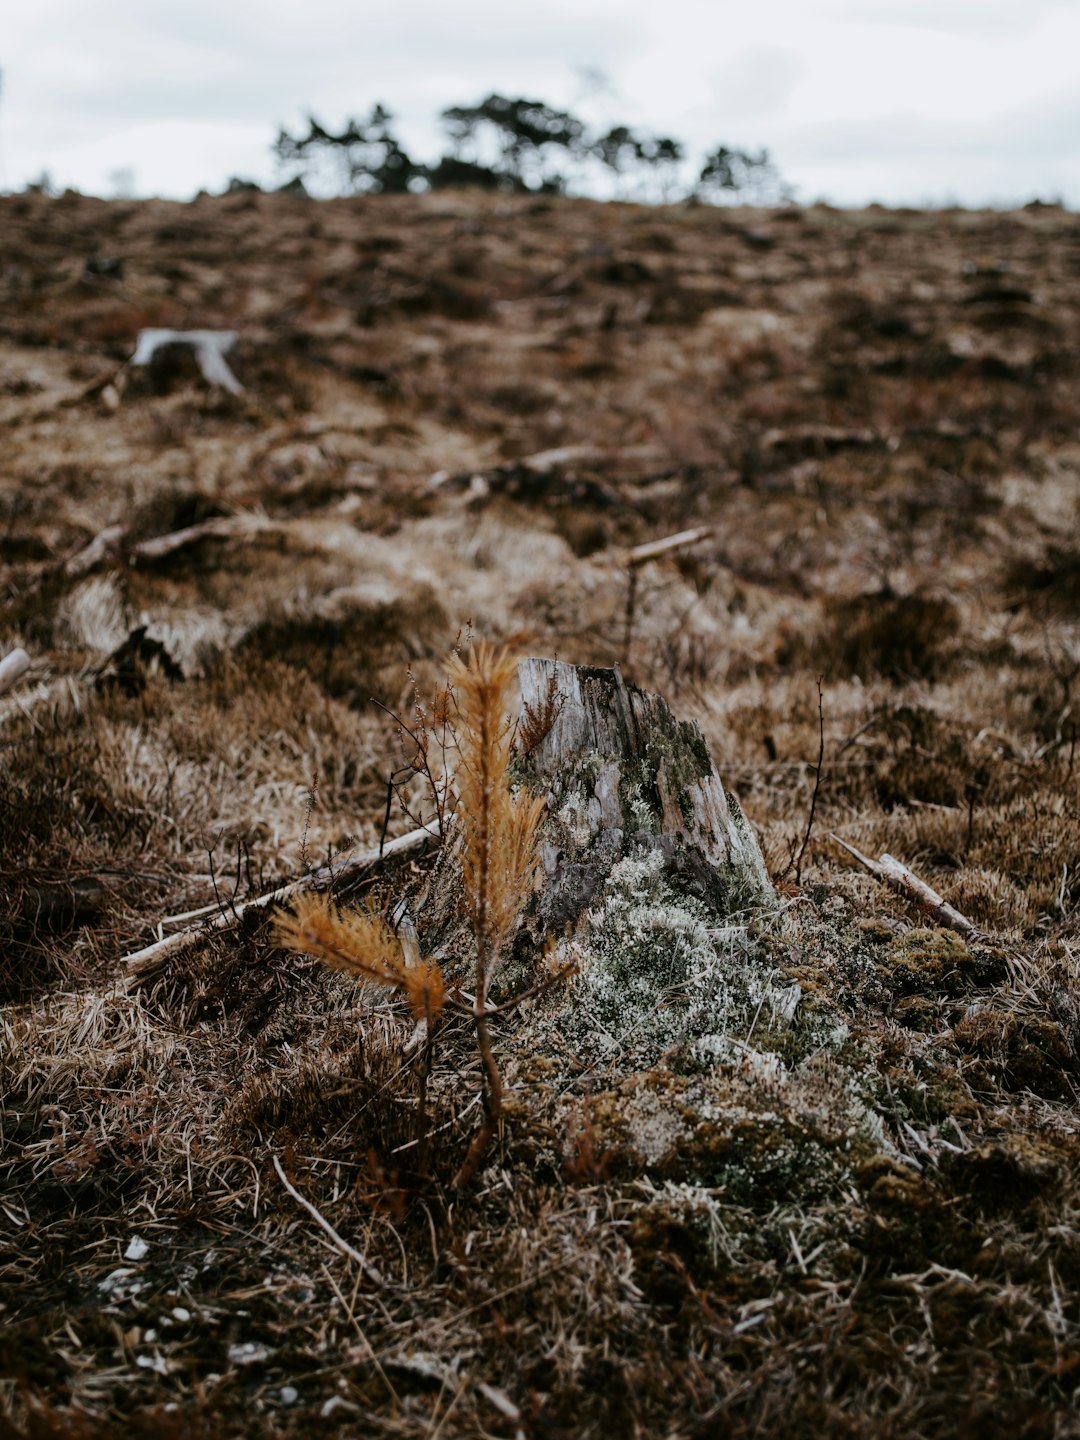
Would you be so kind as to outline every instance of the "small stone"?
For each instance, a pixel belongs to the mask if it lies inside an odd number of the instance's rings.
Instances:
[[[299,1400],[299,1392],[293,1385],[286,1385],[280,1388],[279,1395],[280,1400],[283,1405],[293,1405]]]
[[[114,1270],[100,1282],[98,1288],[106,1294],[110,1294],[123,1287],[125,1281],[135,1273],[130,1267],[119,1267]]]
[[[127,1260],[140,1261],[148,1254],[149,1245],[140,1235],[133,1235],[130,1240],[122,1258]]]
[[[228,1346],[227,1356],[230,1363],[240,1366],[244,1366],[264,1363],[269,1357],[272,1351],[266,1346],[257,1342],[241,1342]]]
[[[169,1362],[163,1355],[140,1355],[136,1357],[136,1367],[149,1370],[157,1374],[164,1376],[169,1374],[171,1369]]]

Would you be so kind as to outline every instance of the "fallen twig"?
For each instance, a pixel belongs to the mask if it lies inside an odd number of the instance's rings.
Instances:
[[[631,549],[627,556],[627,568],[633,568],[672,552],[689,546],[712,535],[712,526],[701,526],[660,539],[644,543]]]
[[[323,888],[342,876],[367,867],[390,855],[408,853],[424,846],[439,835],[436,823],[432,822],[386,844],[381,852],[377,850],[361,852],[322,868],[298,880],[224,911],[219,910],[208,924],[191,926],[125,957],[124,964],[130,967],[132,977],[141,975],[169,957],[203,942],[216,932],[230,928],[249,911],[267,908],[306,890]]]
[[[936,891],[893,856],[884,852],[876,862],[834,834],[830,838],[856,859],[870,874],[925,909],[938,924],[969,936],[977,936],[980,932],[970,920],[945,901]]]
[[[113,524],[102,530],[82,549],[68,559],[64,565],[64,571],[68,578],[78,578],[88,573],[104,560],[115,557],[125,534],[123,524]]]
[[[302,1195],[289,1181],[276,1154],[271,1158],[276,1172],[287,1192],[308,1212],[345,1256],[356,1263],[371,1283],[381,1288],[387,1288],[387,1282],[379,1270],[358,1251],[344,1240],[313,1204]]]
[[[163,558],[188,545],[206,538],[247,538],[284,528],[281,522],[256,513],[246,513],[236,515],[215,517],[180,530],[149,538],[132,546],[130,552],[131,558],[136,561],[150,562]]]
[[[30,668],[31,662],[29,654],[23,648],[16,648],[0,661],[0,694],[13,687]]]

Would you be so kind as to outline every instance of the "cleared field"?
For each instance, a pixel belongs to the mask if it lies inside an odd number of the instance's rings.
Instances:
[[[23,646],[32,666],[0,700],[0,1436],[346,1434],[1062,1436],[1080,1433],[1080,1024],[1077,956],[1080,895],[1080,220],[1051,206],[1014,213],[672,209],[468,195],[313,202],[290,196],[203,197],[190,204],[0,197],[0,656]],[[690,941],[663,994],[679,1044],[661,1026],[617,1030],[632,1006],[634,971],[599,1043],[586,967],[561,998],[574,1023],[526,1004],[493,1025],[507,1089],[503,1130],[472,1187],[450,1190],[477,1120],[478,1064],[465,1018],[448,1020],[429,1081],[430,1146],[415,1166],[417,1088],[410,1011],[279,947],[260,906],[134,976],[123,957],[330,861],[380,846],[391,774],[414,756],[397,722],[438,684],[454,641],[470,631],[528,655],[610,666],[696,721],[760,840],[780,903],[731,918],[674,898],[654,874],[625,870],[582,933],[599,955],[608,924],[644,962],[655,914]],[[145,327],[236,329],[239,394],[208,388],[192,365],[124,366]],[[973,924],[957,934],[859,868],[832,835],[870,857],[894,854]],[[435,849],[351,872],[337,894],[393,902],[425,892]],[[433,815],[423,782],[402,776],[391,836]],[[708,974],[712,1030],[680,1031]],[[694,540],[631,565],[632,549],[691,529]],[[311,1203],[365,1263],[337,1247],[296,1196]],[[541,960],[521,943],[514,983]]]

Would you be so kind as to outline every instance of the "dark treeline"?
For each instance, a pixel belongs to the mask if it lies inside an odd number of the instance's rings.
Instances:
[[[560,194],[610,192],[635,199],[670,201],[694,197],[716,202],[729,198],[772,205],[790,199],[790,194],[767,150],[752,152],[719,145],[695,163],[683,142],[673,137],[639,132],[620,124],[597,134],[573,114],[541,101],[491,94],[476,105],[447,107],[439,116],[448,141],[445,151],[434,163],[412,158],[393,131],[393,113],[376,103],[366,119],[349,119],[337,134],[309,115],[307,132],[294,134],[282,128],[272,148],[293,187],[312,185],[346,194],[410,193],[467,185],[494,192]]]

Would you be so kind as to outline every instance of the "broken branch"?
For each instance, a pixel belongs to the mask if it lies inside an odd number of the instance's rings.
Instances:
[[[31,663],[28,653],[23,648],[16,648],[0,661],[0,694],[13,687],[22,677],[30,667]]]
[[[942,896],[901,862],[886,852],[876,862],[834,834],[830,838],[849,854],[873,876],[922,908],[940,925],[968,936],[977,936],[980,932],[970,920],[945,901]]]
[[[206,538],[245,538],[284,528],[281,523],[259,514],[246,513],[232,516],[218,516],[182,529],[142,541],[132,546],[130,553],[133,560],[151,562],[161,559],[182,548]]]
[[[649,561],[689,546],[712,535],[712,526],[703,526],[681,532],[662,539],[644,543],[630,550],[627,557],[627,568],[632,569]]]
[[[438,836],[438,825],[434,821],[388,843],[379,850],[365,851],[324,867],[296,881],[224,911],[219,911],[208,924],[191,926],[125,957],[124,964],[131,968],[131,979],[143,975],[171,956],[202,943],[216,932],[227,929],[242,919],[248,911],[266,909],[308,889],[321,889],[343,876],[365,868],[388,856],[405,854],[421,848]]]
[[[104,560],[113,558],[119,548],[124,536],[124,527],[120,524],[113,524],[102,530],[82,549],[68,559],[64,566],[65,574],[70,578],[78,578],[88,573]]]

